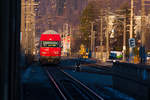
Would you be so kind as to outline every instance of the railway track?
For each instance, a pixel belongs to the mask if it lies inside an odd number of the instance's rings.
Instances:
[[[68,67],[64,66],[60,66],[59,68],[63,70],[69,70],[83,72],[89,73],[93,74],[91,73],[96,74],[101,74],[108,75],[112,75],[112,69],[110,68],[105,68],[105,66],[102,66],[98,65],[100,66],[93,64],[88,65],[90,64],[81,64],[80,70],[77,70],[75,66],[66,66]]]
[[[100,65],[93,63],[83,63],[85,64],[81,64],[83,65],[95,68],[96,69],[100,69],[110,71],[112,67],[110,66],[100,64],[102,65]]]
[[[45,68],[46,71],[49,77],[50,81],[52,81],[52,82],[59,93],[64,100],[104,100],[103,98],[96,93],[81,82],[73,77],[69,74],[58,68],[54,68],[50,67],[49,68]]]

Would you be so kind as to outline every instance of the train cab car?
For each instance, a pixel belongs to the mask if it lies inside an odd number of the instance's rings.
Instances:
[[[51,63],[58,64],[60,62],[61,56],[61,39],[60,34],[57,33],[57,32],[50,30],[47,31],[42,34],[41,33],[40,42],[40,63],[42,64],[46,64]]]

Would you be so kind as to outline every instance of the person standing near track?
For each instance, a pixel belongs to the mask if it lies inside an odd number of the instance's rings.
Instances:
[[[76,60],[76,64],[75,68],[76,66],[75,71],[80,71],[80,63],[81,65],[80,61],[80,57],[78,57],[78,59]]]

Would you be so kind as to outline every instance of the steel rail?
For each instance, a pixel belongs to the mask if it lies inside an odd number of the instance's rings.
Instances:
[[[48,71],[47,69],[46,71],[50,79],[53,83],[63,98],[64,100],[68,100],[67,99],[63,93],[60,89],[59,87],[52,76]]]
[[[93,94],[98,98],[101,100],[105,100],[104,99],[92,90],[85,85],[81,82],[73,77],[69,74],[65,72],[61,69],[59,70],[62,71],[62,72],[73,80],[75,81],[82,86]]]
[[[91,67],[91,68],[94,67],[92,68],[98,69],[110,71],[112,69],[110,67],[106,67],[105,65],[91,64],[82,64],[88,67],[92,66]]]

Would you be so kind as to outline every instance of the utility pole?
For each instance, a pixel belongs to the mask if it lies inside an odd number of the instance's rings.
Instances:
[[[67,48],[67,57],[69,54],[69,45],[68,40],[69,30],[69,26],[67,22],[66,24],[66,36]]]
[[[23,17],[22,15],[22,18],[24,18],[24,21],[21,22],[25,25],[22,25],[22,30],[24,30],[23,36],[24,40],[23,38],[23,43],[25,51],[25,53],[28,58],[27,61],[28,59],[27,63],[30,63],[32,60],[33,55],[35,52],[35,17],[36,15],[34,9],[36,7],[33,7],[40,4],[34,2],[34,0],[22,0],[22,4],[24,8],[24,9],[22,7],[22,11],[24,10],[24,12],[23,11],[22,13]],[[24,16],[23,14],[24,13]]]
[[[133,10],[134,6],[133,8],[134,1],[132,0],[131,1],[131,10],[130,23],[130,39],[133,38],[133,15],[134,11],[133,13],[134,8]],[[134,60],[133,55],[133,48],[131,46],[129,49],[130,59],[131,64]]]
[[[107,23],[106,36],[106,52],[107,50],[106,57],[106,61],[109,57],[109,18],[108,17],[110,16],[107,16]]]
[[[106,55],[106,60],[108,60],[109,56],[109,51],[110,53],[109,49],[110,51],[109,47],[110,49],[109,44],[109,33],[110,29],[109,22],[109,13],[108,13],[110,10],[110,0],[107,0],[108,3],[107,4],[108,7],[107,8],[106,14],[107,20],[106,21],[107,25],[106,32],[106,52],[107,50]]]
[[[31,25],[32,29],[32,33],[31,31],[32,37],[32,47],[31,45],[32,49],[31,47],[32,55],[36,54],[35,53],[35,22],[36,24],[35,19],[36,13],[35,15],[35,10],[34,10],[36,5],[38,5],[37,2],[36,4],[34,0],[31,0],[31,8],[32,14],[31,12],[32,16],[31,20],[32,24],[31,22],[32,27]]]
[[[145,4],[144,6],[145,0],[142,0],[141,7],[142,7],[141,10],[141,44],[140,51],[143,51],[145,48],[145,26],[146,28],[145,23]],[[144,59],[144,54],[143,53],[139,54],[141,55],[141,63],[144,63],[143,57]]]
[[[96,57],[95,46],[95,35],[96,31],[93,31],[93,57]]]
[[[72,44],[72,25],[70,25],[70,57],[72,54],[71,55]]]
[[[24,44],[25,40],[25,0],[22,0],[21,3],[21,32],[22,36],[21,39],[22,37],[21,44],[21,51],[24,52],[25,52],[25,42]]]
[[[69,26],[67,22],[66,24],[66,35],[70,34],[69,33]]]
[[[100,48],[101,56],[101,60],[103,60],[103,17],[101,14],[101,16],[100,19],[101,19],[100,22]],[[102,14],[102,11],[101,9],[101,13]]]
[[[145,4],[145,1],[150,1],[150,0],[142,0],[141,8],[142,6],[141,13],[141,33],[142,31],[141,38],[141,46],[144,47],[145,45],[145,36],[146,32],[145,34],[146,30],[146,19],[145,21],[146,14],[145,9],[145,5],[148,5],[146,6],[150,5],[150,4]]]
[[[145,4],[145,1],[150,1],[150,0],[142,0],[141,7],[142,7],[141,10],[141,44],[140,51],[142,51],[142,54],[140,54],[141,56],[141,63],[145,63],[146,60],[144,59],[146,59],[145,52],[146,54],[145,49],[145,44],[146,40],[145,42],[146,27],[146,18],[145,5],[148,5],[146,6],[150,5],[150,4]]]
[[[94,33],[93,28],[94,24],[93,26],[94,22],[91,22],[91,49],[92,57],[94,52],[93,48],[94,44],[93,46],[93,41],[94,35],[93,37]]]
[[[142,4],[141,7],[142,5],[141,12],[141,33],[142,31],[141,38],[141,46],[144,47],[145,43],[145,38],[144,40],[145,36],[144,38],[145,32],[145,4],[144,6],[145,0],[142,0]]]
[[[26,1],[25,2],[25,19],[26,17],[25,22],[26,20],[25,24],[26,26],[25,27],[26,41],[25,39],[26,51],[26,52],[28,56],[30,49],[29,51],[30,47],[28,42],[29,38],[29,34],[31,34],[30,31],[31,30],[30,27],[30,21],[31,23],[30,17],[30,13],[29,15],[30,11],[30,7],[29,4],[30,6],[30,1],[28,0]]]
[[[106,29],[106,61],[109,57],[109,32],[110,28],[109,23],[109,17],[107,12],[106,18],[107,16],[106,21],[107,24]]]
[[[62,42],[63,48],[62,52],[63,50],[63,56],[65,52],[65,40],[64,36],[65,32],[65,24],[63,24],[62,27]]]
[[[125,55],[126,53],[126,17],[124,17],[124,27],[123,40],[123,61],[127,60],[126,59]]]

